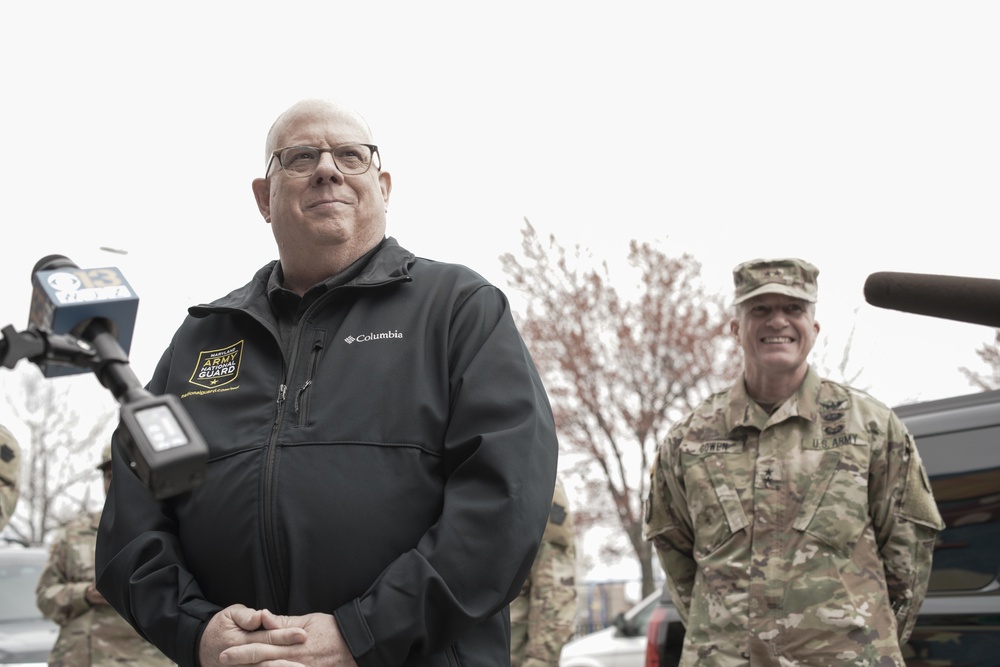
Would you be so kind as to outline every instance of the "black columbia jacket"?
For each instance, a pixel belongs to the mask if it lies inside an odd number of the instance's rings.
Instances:
[[[291,349],[282,349],[265,292],[273,264],[263,267],[248,285],[211,304],[193,307],[154,372],[149,391],[178,395],[208,443],[211,455],[200,487],[158,503],[128,468],[125,450],[116,442],[114,477],[101,523],[97,552],[100,591],[129,622],[182,667],[197,664],[197,645],[208,619],[221,608],[236,603],[281,614],[333,613],[359,666],[498,666],[509,662],[509,623],[506,609],[528,573],[546,522],[555,481],[557,445],[549,402],[502,293],[468,268],[416,258],[388,237],[357,278],[324,294],[301,316]]]

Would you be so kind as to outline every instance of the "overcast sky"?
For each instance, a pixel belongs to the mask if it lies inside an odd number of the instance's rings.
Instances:
[[[65,254],[82,267],[119,266],[141,297],[131,356],[136,373],[145,381],[189,305],[223,296],[275,256],[273,240],[253,201],[249,182],[262,172],[264,135],[276,115],[302,97],[336,97],[355,106],[368,118],[393,183],[388,232],[419,255],[467,264],[506,289],[498,256],[518,249],[523,217],[567,247],[580,245],[613,264],[623,262],[630,239],[660,243],[669,254],[693,253],[711,290],[730,291],[732,266],[749,258],[794,255],[820,267],[819,320],[832,348],[842,348],[853,326],[852,367],[864,369],[859,383],[890,404],[973,392],[957,367],[982,368],[974,350],[994,338],[989,328],[874,308],[863,301],[863,281],[874,271],[895,271],[998,278],[1000,142],[1000,4],[993,2],[534,2],[337,2],[5,3],[0,12],[3,156],[0,162],[8,234],[0,322],[26,326],[32,266],[45,254]],[[101,246],[126,250],[127,256],[100,251]]]

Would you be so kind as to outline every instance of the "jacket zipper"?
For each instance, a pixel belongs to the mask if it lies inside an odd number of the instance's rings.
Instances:
[[[265,556],[269,569],[269,584],[275,607],[272,611],[283,615],[289,594],[285,584],[284,569],[280,563],[280,554],[273,510],[275,499],[275,463],[278,435],[284,416],[288,391],[288,379],[294,377],[299,356],[298,352],[299,346],[293,345],[285,374],[279,390],[276,413],[267,447],[264,473],[263,492],[263,528],[265,547]],[[291,338],[298,341],[300,334],[299,327],[308,319],[304,315]]]
[[[279,391],[276,413],[267,447],[263,487],[263,528],[265,548],[265,557],[269,570],[269,585],[275,608],[271,611],[284,615],[288,592],[284,582],[283,569],[279,565],[279,552],[273,511],[274,493],[274,462],[280,425],[283,420],[287,394],[287,379],[294,376],[294,371],[298,362],[298,344],[293,344],[289,361]],[[317,299],[302,316],[298,326],[310,321],[311,315],[324,305],[334,294],[345,287],[339,285]],[[311,361],[315,363],[322,348],[323,339],[318,337],[325,332],[318,330],[311,354]],[[396,277],[390,279],[363,286],[369,288],[396,282],[407,278]],[[311,368],[309,372],[310,376],[300,392],[305,390],[311,383],[311,378],[315,368]],[[301,332],[297,330],[290,339],[298,342]],[[280,336],[277,340],[283,357],[285,351],[281,346]],[[265,323],[265,328],[274,331]],[[316,348],[317,340],[321,344]]]
[[[274,613],[283,614],[286,606],[287,592],[278,558],[279,552],[272,508],[274,500],[274,464],[278,433],[283,419],[288,388],[287,379],[294,375],[298,346],[294,344],[291,359],[285,369],[276,400],[276,411],[265,456],[262,498],[262,512],[265,558],[268,569],[269,589],[272,597]],[[214,306],[210,305],[192,306],[190,313],[228,313],[233,312],[246,313],[261,324],[276,339],[282,358],[285,352],[274,326],[267,318],[247,308]],[[317,300],[302,317],[302,322],[309,322],[310,314],[318,309],[331,295],[345,286],[340,286],[331,290]],[[409,276],[397,275],[375,282],[355,286],[371,288],[402,281],[410,280]],[[312,374],[316,370],[314,365],[302,391],[311,385]],[[312,355],[314,364],[322,347],[322,338],[320,347]],[[292,338],[298,340],[297,332]],[[453,661],[457,666],[457,657]]]
[[[282,420],[287,392],[287,385],[283,382],[279,388],[279,392],[276,402],[276,413],[267,447],[265,462],[263,497],[263,524],[266,554],[266,559],[269,564],[270,576],[268,576],[275,613],[284,613],[284,607],[287,593],[283,584],[284,579],[281,575],[281,569],[278,565],[278,551],[276,532],[273,527],[274,521],[272,510],[274,499],[274,487],[273,480],[276,443],[279,426]]]

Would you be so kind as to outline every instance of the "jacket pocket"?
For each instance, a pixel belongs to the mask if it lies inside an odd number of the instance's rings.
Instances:
[[[717,442],[686,442],[681,444],[681,461],[687,493],[688,508],[694,526],[695,552],[698,556],[710,555],[737,533],[749,525],[739,494],[735,472],[739,470],[743,452],[743,443],[739,441],[721,441]]]
[[[850,557],[869,519],[868,492],[868,460],[870,452],[867,442],[857,441],[852,444],[822,451],[820,461],[814,472],[793,527],[814,537],[844,557]]]
[[[310,407],[312,394],[314,393],[313,382],[325,345],[325,330],[317,329],[312,331],[312,342],[310,347],[308,363],[308,374],[302,386],[298,389],[294,404],[294,409],[297,417],[296,426],[305,426],[310,424]]]

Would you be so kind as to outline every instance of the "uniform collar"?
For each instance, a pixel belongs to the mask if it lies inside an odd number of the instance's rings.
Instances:
[[[746,393],[745,379],[742,375],[730,391],[727,415],[730,430],[740,427],[750,427],[763,431],[767,426],[779,423],[792,417],[799,417],[815,422],[819,419],[818,396],[821,385],[821,378],[810,365],[806,376],[795,393],[787,399],[770,415]]]

